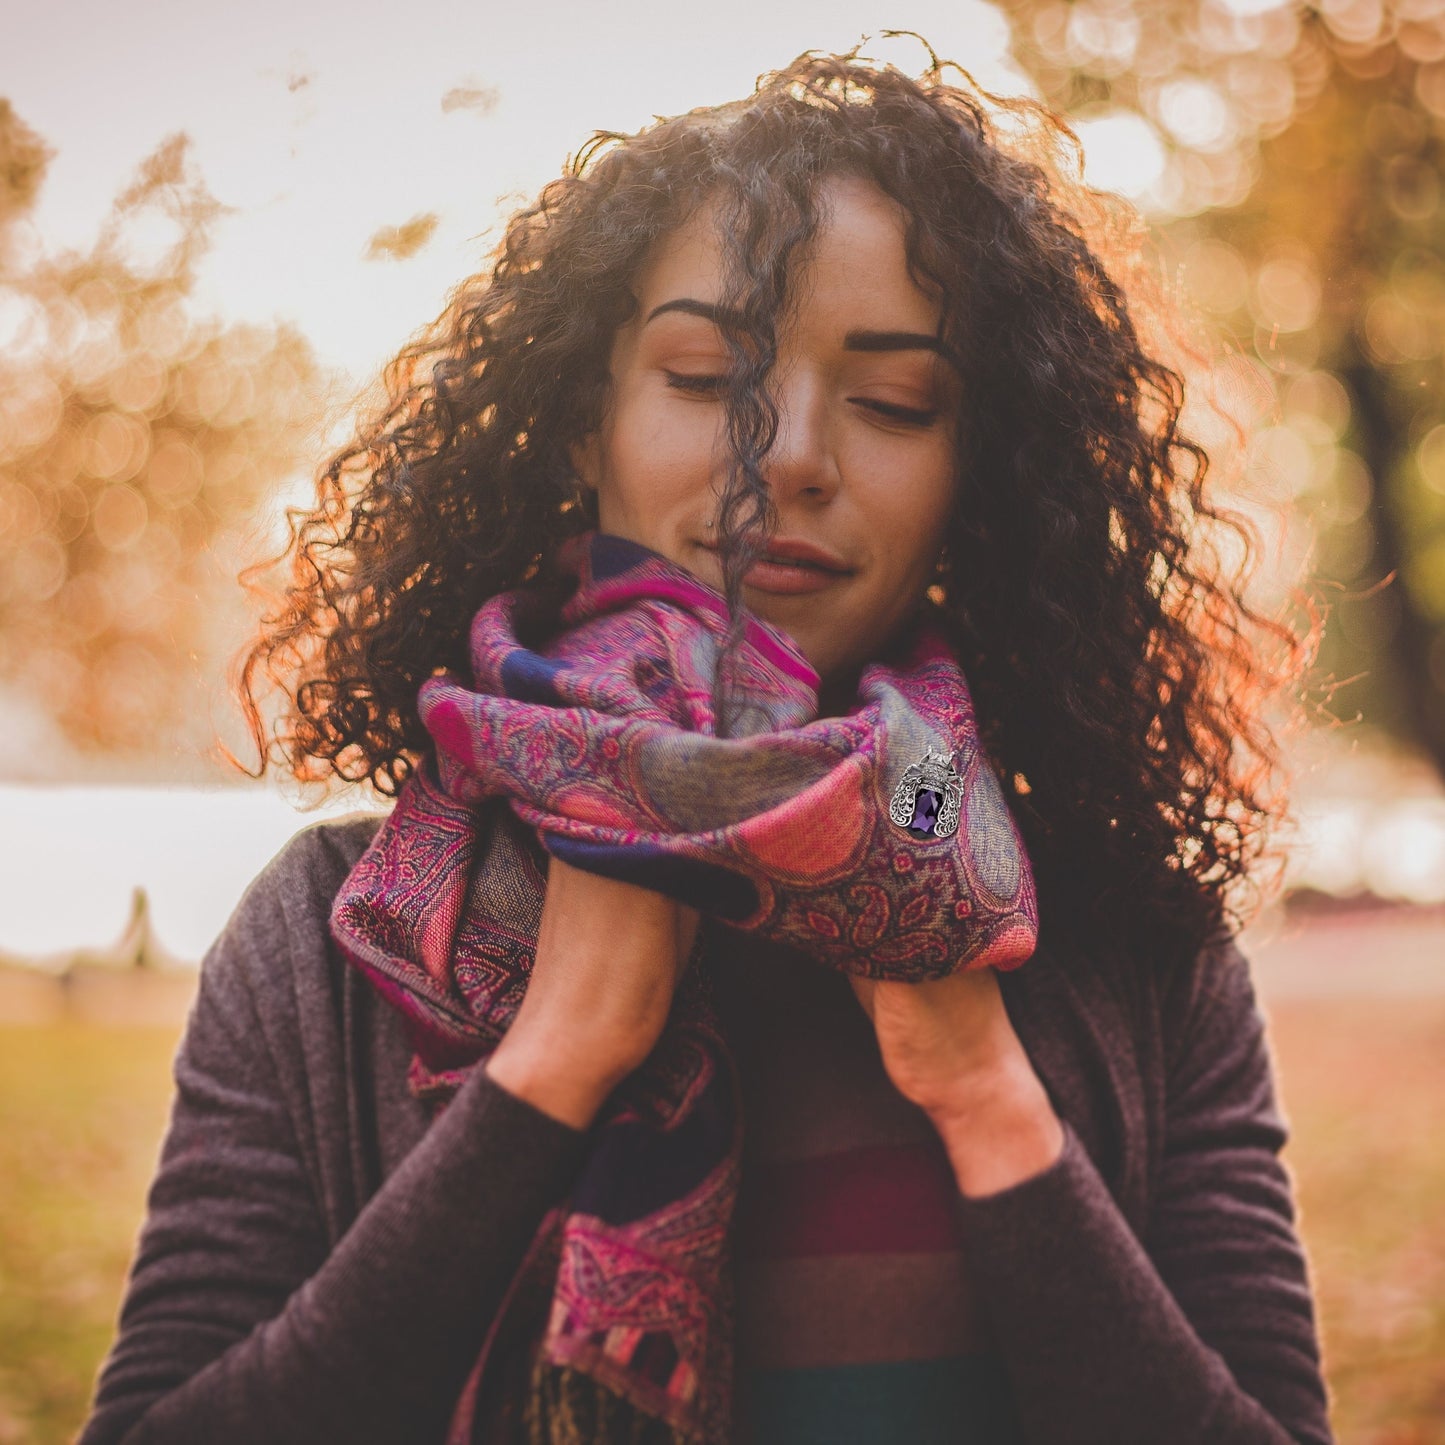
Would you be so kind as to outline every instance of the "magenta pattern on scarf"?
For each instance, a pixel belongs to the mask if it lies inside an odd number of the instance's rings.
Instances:
[[[409,1084],[439,1110],[497,1044],[515,1016],[532,966],[548,855],[667,894],[704,911],[702,938],[717,925],[775,940],[848,973],[908,981],[937,978],[966,967],[1015,968],[1032,954],[1037,934],[1036,894],[1023,844],[979,740],[967,683],[940,634],[916,625],[893,657],[865,665],[852,713],[818,718],[818,676],[783,632],[753,620],[733,660],[734,736],[717,739],[710,690],[729,616],[722,596],[664,557],[627,540],[593,532],[563,545],[556,562],[571,595],[526,588],[489,599],[470,629],[472,677],[436,676],[421,687],[418,711],[435,744],[335,899],[331,930],[346,955],[405,1018],[415,1050]],[[542,1300],[536,1358],[578,1370],[671,1426],[680,1440],[727,1440],[732,1354],[728,1246],[743,1130],[729,1051],[709,1001],[705,965],[685,972],[668,1025],[647,1063],[615,1092],[596,1124],[581,1181],[541,1228],[512,1294]],[[903,773],[930,749],[952,755],[962,786],[959,830],[951,837],[922,836],[891,821],[888,803]],[[479,1388],[499,1320],[453,1416],[452,1442],[483,1438]]]

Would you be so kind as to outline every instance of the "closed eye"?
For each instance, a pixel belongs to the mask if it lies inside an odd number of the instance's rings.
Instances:
[[[862,397],[847,398],[858,405],[890,419],[921,427],[931,426],[940,416],[938,409],[919,409]],[[690,375],[666,371],[665,375],[669,387],[702,395],[716,395],[727,378],[721,375]]]
[[[887,417],[922,427],[932,425],[939,417],[939,411],[935,409],[926,410],[905,407],[898,405],[865,398],[849,398],[864,406],[870,408]]]
[[[667,385],[674,388],[708,394],[715,394],[721,387],[726,378],[721,375],[700,375],[682,374],[666,371]]]

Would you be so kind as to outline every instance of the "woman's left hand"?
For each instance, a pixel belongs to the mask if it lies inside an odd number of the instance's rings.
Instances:
[[[963,1194],[990,1194],[1042,1171],[1057,1159],[1063,1144],[1062,1126],[1005,1009],[995,970],[983,967],[959,972],[942,979],[911,983],[849,976],[852,987],[875,1029],[884,1066],[892,1083],[906,1098],[925,1111],[944,1141]]]

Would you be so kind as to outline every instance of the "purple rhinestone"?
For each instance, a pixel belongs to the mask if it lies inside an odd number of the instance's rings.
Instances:
[[[941,806],[942,799],[940,794],[933,790],[925,789],[916,794],[915,808],[912,820],[908,826],[910,831],[921,836],[932,836],[934,824]]]

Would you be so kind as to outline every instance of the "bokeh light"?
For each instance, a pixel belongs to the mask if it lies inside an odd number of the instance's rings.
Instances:
[[[8,340],[0,365],[0,684],[52,717],[74,746],[124,755],[209,746],[213,718],[206,699],[248,624],[234,574],[255,544],[255,517],[261,499],[308,469],[324,377],[304,339],[292,327],[223,323],[196,313],[189,304],[195,258],[205,245],[213,204],[181,148],[169,143],[150,158],[91,250],[39,258],[8,276],[0,299],[0,331]],[[14,152],[28,144],[21,121],[6,111],[4,143]]]

